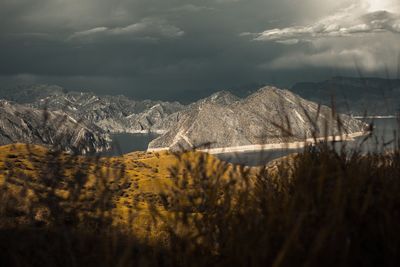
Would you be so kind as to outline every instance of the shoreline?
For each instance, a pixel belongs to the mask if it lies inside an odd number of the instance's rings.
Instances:
[[[111,135],[122,134],[129,134],[136,135],[134,134],[141,135],[150,135],[148,134],[161,135],[168,131],[166,130],[150,130],[152,131],[146,130],[139,130],[135,131],[123,131],[109,132],[107,133]]]
[[[354,116],[351,118],[358,119],[394,119],[398,117],[394,115],[377,115],[375,116]]]
[[[306,140],[300,141],[280,143],[262,144],[247,145],[239,146],[235,146],[218,148],[200,149],[196,151],[212,154],[240,153],[241,152],[257,152],[266,150],[285,149],[297,149],[305,147],[307,145],[315,143],[314,141],[324,141],[324,140],[331,141],[336,140],[349,141],[353,141],[357,137],[363,136],[368,132],[356,132],[351,134],[332,136],[315,138],[317,139],[311,138],[307,138]],[[164,148],[159,148],[147,149],[147,152],[156,152],[167,151],[171,148],[167,147],[162,147]]]

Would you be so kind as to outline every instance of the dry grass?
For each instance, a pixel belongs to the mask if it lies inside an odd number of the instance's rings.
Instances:
[[[137,152],[124,155],[120,157],[104,158],[93,158],[69,155],[61,152],[53,152],[39,146],[19,144],[0,147],[0,183],[3,194],[4,203],[12,203],[7,209],[13,209],[17,217],[11,216],[10,221],[3,218],[2,222],[5,226],[14,224],[56,226],[74,220],[73,225],[87,225],[91,219],[96,225],[91,227],[102,228],[106,226],[132,228],[137,236],[148,239],[156,240],[163,228],[154,219],[152,211],[156,209],[158,214],[167,214],[169,207],[168,201],[170,197],[166,193],[175,182],[170,170],[179,165],[177,156],[167,153],[153,153]],[[182,160],[197,162],[195,158],[202,158],[202,153],[188,153],[182,154]],[[209,170],[213,170],[220,161],[213,157],[208,157],[205,167]],[[177,171],[179,176],[185,173],[186,166],[181,166]],[[228,164],[223,164],[231,170]]]
[[[113,158],[85,158],[47,150],[38,146],[14,145],[0,148],[1,205],[0,212],[0,241],[2,252],[0,259],[5,266],[229,266],[397,266],[400,261],[400,154],[398,150],[385,154],[363,154],[342,149],[333,149],[329,143],[322,142],[294,156],[266,168],[249,168],[227,164],[209,155],[195,152],[171,154],[165,153],[135,153]]]

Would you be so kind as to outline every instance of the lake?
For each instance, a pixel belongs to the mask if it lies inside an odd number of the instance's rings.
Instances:
[[[122,133],[117,134],[112,134],[111,137],[113,141],[112,144],[112,149],[109,151],[101,153],[102,156],[117,156],[135,151],[143,151],[147,150],[149,143],[153,140],[159,136],[159,135],[151,133],[145,134],[138,134]]]
[[[398,132],[398,121],[394,118],[381,118],[377,119],[366,119],[363,121],[374,124],[374,131],[372,136],[364,141],[365,137],[358,138],[354,141],[347,142],[346,146],[350,149],[360,148],[363,152],[372,151],[380,152],[390,150],[394,148],[396,143],[395,140],[397,139],[396,134]],[[272,150],[257,152],[227,153],[214,155],[222,160],[237,164],[242,164],[252,166],[263,165],[272,160],[301,150],[302,149],[275,149],[277,150]],[[106,156],[114,156],[128,153],[134,151],[145,151],[150,141],[158,137],[158,134],[113,134],[113,147],[112,151],[102,154]]]
[[[365,123],[373,124],[374,130],[371,136],[367,137],[361,137],[357,138],[353,141],[348,141],[346,144],[346,149],[353,150],[357,149],[364,153],[371,152],[380,152],[393,150],[396,146],[398,138],[399,128],[398,118],[378,118],[376,119],[364,119]],[[250,166],[257,166],[264,165],[270,161],[275,159],[292,153],[301,152],[303,149],[280,149],[278,150],[271,150],[259,152],[232,153],[228,153],[216,155],[221,159],[236,164],[242,164]],[[338,143],[335,148],[339,150],[342,146],[342,144]]]
[[[363,142],[365,138],[357,138],[356,142],[352,142],[351,145],[360,147],[362,151],[379,152],[385,151],[392,150],[398,145],[399,122],[398,118],[381,118],[377,119],[369,119],[364,121],[371,124],[375,127],[372,136],[365,142]]]

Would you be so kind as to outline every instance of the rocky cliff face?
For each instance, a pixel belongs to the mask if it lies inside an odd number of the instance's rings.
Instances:
[[[46,109],[54,111],[61,110],[77,120],[85,120],[90,122],[107,132],[114,133],[131,133],[154,132],[164,132],[166,129],[159,128],[163,119],[167,117],[171,114],[184,109],[184,106],[177,102],[169,102],[146,100],[142,100],[138,101],[124,96],[102,96],[91,93],[75,92],[68,92],[62,88],[57,86],[39,85],[20,87],[11,90],[4,90],[0,97],[20,103],[24,103],[35,108]]]
[[[162,129],[161,133],[167,132],[170,129],[176,126],[177,123],[188,116],[194,111],[199,110],[200,107],[208,104],[213,105],[218,105],[225,106],[233,103],[240,100],[240,98],[234,95],[227,91],[219,91],[206,98],[197,101],[176,112],[169,115],[165,117],[161,120],[154,124],[154,128],[158,129]]]
[[[164,130],[153,126],[157,124],[170,114],[183,109],[183,105],[176,102],[172,103],[168,102],[146,100],[140,101],[136,101],[123,96],[98,96],[91,93],[85,93],[69,92],[69,93],[43,98],[31,104],[32,106],[42,108],[47,108],[51,110],[62,110],[69,114],[76,119],[84,119],[93,123],[105,131],[112,133],[129,133],[156,132]]]
[[[325,106],[319,106],[315,103],[306,100],[286,90],[282,90],[272,87],[264,87],[248,97],[241,100],[235,97],[224,95],[223,99],[230,99],[226,101],[213,101],[213,97],[198,102],[186,110],[174,115],[175,123],[171,123],[170,130],[150,143],[149,148],[157,148],[184,149],[206,145],[211,148],[215,148],[261,144],[299,141],[315,136],[336,135],[343,132],[351,133],[363,130],[364,124],[345,115],[338,116],[339,121],[332,114],[332,110]],[[222,98],[217,95],[216,99]]]
[[[104,151],[110,148],[110,139],[102,130],[84,122],[79,122],[65,113],[60,111],[45,111],[17,104],[4,100],[0,100],[0,145],[15,143],[22,142],[20,143],[39,144],[54,147],[71,152],[82,154]]]

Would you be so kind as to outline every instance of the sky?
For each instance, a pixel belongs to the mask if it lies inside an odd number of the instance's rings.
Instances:
[[[333,76],[364,76],[399,77],[400,47],[400,1],[394,0],[187,0],[0,0],[0,88],[21,84],[40,83],[57,84],[71,90],[91,91],[109,94],[123,94],[136,98],[190,101],[222,89],[229,89],[238,94],[260,84],[271,84],[287,88],[297,82],[325,80]]]

